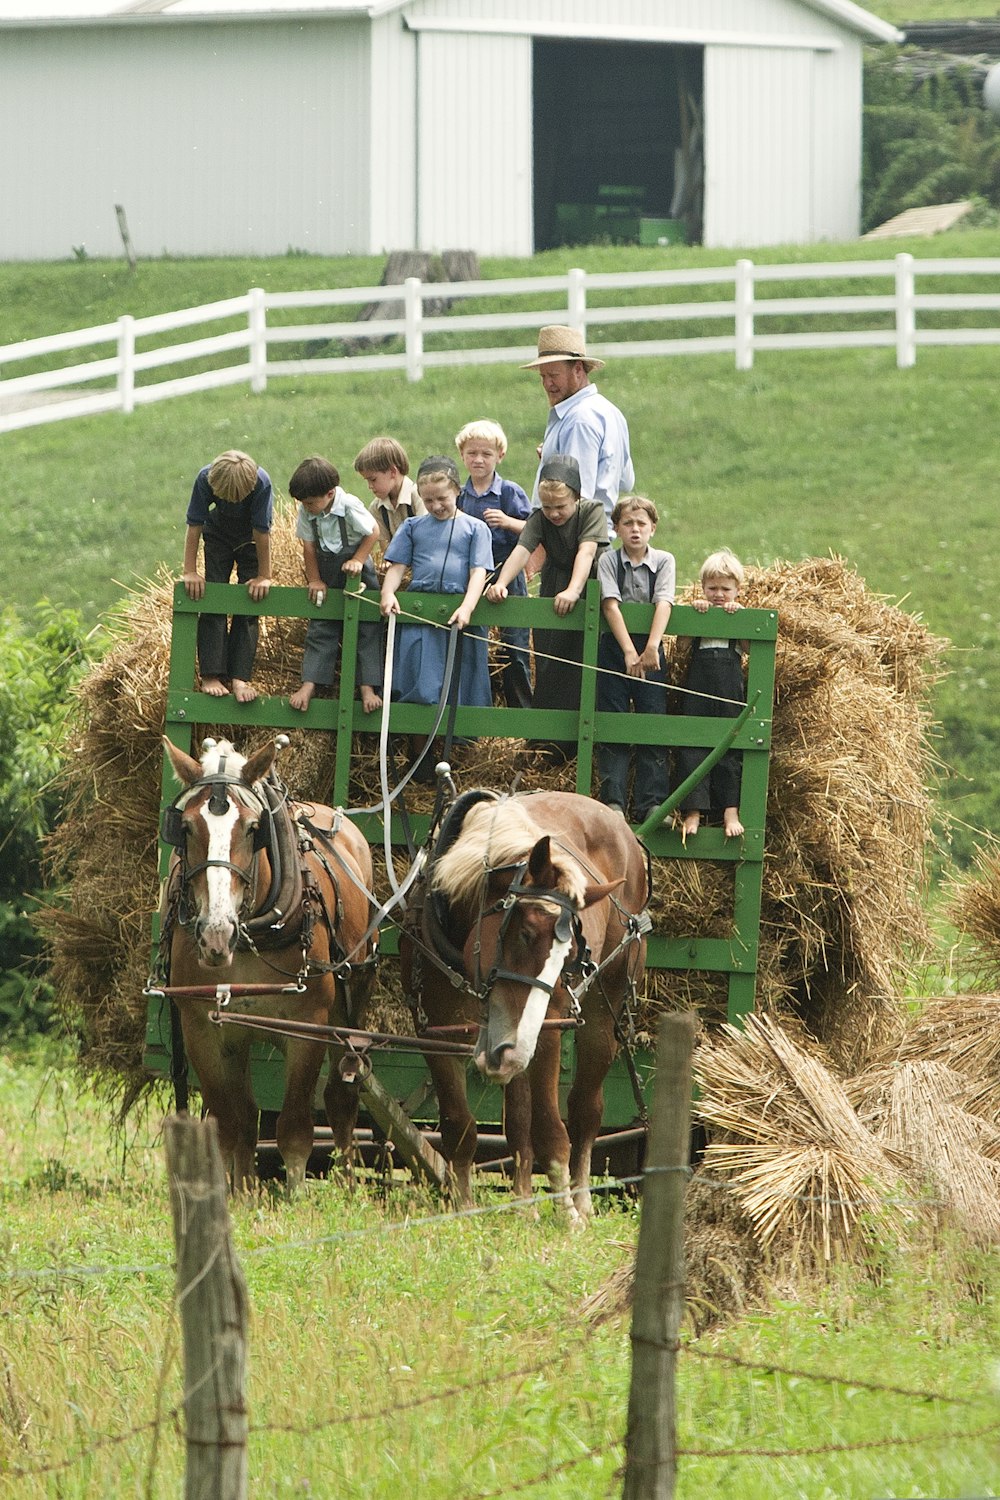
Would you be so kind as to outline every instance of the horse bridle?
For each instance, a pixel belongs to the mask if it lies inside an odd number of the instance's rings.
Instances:
[[[505,894],[490,907],[481,909],[476,924],[474,991],[481,1005],[485,1004],[494,985],[498,980],[506,980],[539,989],[551,996],[562,982],[570,998],[571,1011],[576,1015],[579,1011],[579,995],[564,981],[567,975],[579,973],[585,981],[596,971],[584,933],[578,907],[566,893],[558,889],[524,884],[523,877],[528,867],[526,860],[514,864],[492,867],[489,876],[514,871],[513,879]],[[572,961],[567,960],[556,980],[552,982],[504,968],[500,963],[505,938],[517,905],[554,905],[559,909],[552,935],[561,943],[575,943],[575,954]],[[503,913],[498,930],[493,964],[483,979],[480,967],[482,924],[484,917]]]
[[[183,789],[164,811],[161,826],[161,838],[178,851],[180,876],[180,901],[177,919],[180,926],[189,926],[194,917],[187,899],[188,887],[197,875],[211,868],[222,868],[234,873],[243,881],[244,891],[238,914],[240,920],[248,903],[252,905],[256,892],[258,853],[267,846],[270,810],[257,792],[246,784],[239,775],[233,775],[225,771],[226,755],[222,753],[216,771],[201,777]],[[241,803],[257,816],[252,847],[252,859],[247,870],[230,860],[210,858],[192,866],[187,863],[185,828],[183,814],[190,801],[205,787],[211,788],[207,809],[216,816],[224,815],[232,799]],[[238,791],[238,797],[232,797],[231,789]]]

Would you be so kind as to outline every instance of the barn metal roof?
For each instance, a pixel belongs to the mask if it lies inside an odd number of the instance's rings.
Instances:
[[[316,15],[375,17],[405,7],[406,0],[331,0],[0,0],[0,26],[23,27],[111,22],[121,24],[155,21],[210,19],[216,17],[253,16],[258,19]],[[867,38],[883,42],[902,42],[902,32],[849,0],[797,0],[803,6]],[[528,18],[523,25],[529,33],[534,27]],[[474,19],[460,23],[476,30]],[[608,25],[609,35],[614,33],[614,25]]]

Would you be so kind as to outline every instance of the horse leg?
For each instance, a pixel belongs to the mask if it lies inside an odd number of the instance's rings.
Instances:
[[[326,1114],[332,1135],[335,1156],[332,1167],[346,1185],[353,1186],[354,1133],[360,1102],[359,1086],[357,1082],[346,1081],[340,1076],[339,1063],[346,1054],[343,1048],[331,1047],[329,1053],[330,1067],[323,1098]]]
[[[207,1007],[201,1006],[196,1010],[189,1008],[182,1011],[182,1027],[186,1052],[197,1075],[205,1111],[216,1121],[220,1152],[232,1194],[242,1194],[252,1190],[256,1181],[255,1158],[258,1130],[258,1110],[252,1094],[249,1063],[250,1049],[249,1038],[234,1028],[221,1028],[208,1022]]]
[[[556,1195],[559,1206],[571,1227],[580,1227],[581,1221],[571,1196],[569,1163],[570,1149],[569,1136],[559,1113],[558,1092],[560,1061],[560,1035],[555,1030],[541,1033],[527,1072],[530,1084],[531,1104],[531,1134],[534,1154],[545,1170],[552,1192]]]
[[[512,1187],[514,1198],[527,1201],[532,1195],[532,1177],[534,1158],[531,1134],[532,1111],[530,1086],[526,1075],[522,1074],[512,1079],[504,1088],[504,1128],[507,1142],[513,1158],[513,1176]]]
[[[277,1144],[285,1166],[287,1191],[291,1196],[303,1182],[314,1139],[313,1098],[323,1058],[323,1044],[313,1041],[289,1040],[286,1045],[284,1098],[276,1129]]]
[[[449,1164],[451,1177],[450,1190],[454,1206],[459,1209],[471,1208],[473,1204],[471,1173],[477,1142],[476,1121],[468,1105],[466,1086],[466,1066],[463,1058],[428,1055],[427,1063],[433,1079],[438,1101],[441,1135],[441,1152]]]
[[[602,1014],[589,1018],[577,1037],[577,1061],[574,1081],[567,1102],[567,1109],[570,1145],[570,1177],[575,1207],[584,1221],[591,1217],[593,1210],[590,1183],[592,1153],[603,1115],[603,1084],[617,1050],[611,1017],[605,1008]]]

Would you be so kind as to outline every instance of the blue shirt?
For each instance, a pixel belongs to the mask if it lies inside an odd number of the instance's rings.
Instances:
[[[500,509],[504,514],[526,521],[530,515],[531,506],[526,492],[516,483],[503,479],[495,470],[490,485],[485,493],[477,494],[472,479],[468,479],[458,498],[458,507],[462,512],[485,522],[484,512],[488,509]],[[493,565],[499,567],[504,563],[519,541],[519,533],[502,527],[491,525]]]
[[[249,496],[240,502],[231,503],[220,499],[212,490],[208,480],[209,465],[199,471],[195,481],[186,516],[187,525],[223,531],[228,535],[245,531],[247,541],[251,540],[252,530],[264,533],[271,531],[273,515],[273,492],[269,476],[263,468],[258,468],[257,481]]]
[[[575,458],[580,468],[582,498],[601,500],[608,520],[609,536],[615,535],[610,519],[613,507],[622,492],[628,493],[635,486],[635,475],[631,457],[628,425],[620,410],[600,394],[596,386],[589,382],[577,392],[550,409],[542,446],[539,468],[549,459],[558,455]],[[534,504],[538,504],[538,479],[536,475],[532,499]]]

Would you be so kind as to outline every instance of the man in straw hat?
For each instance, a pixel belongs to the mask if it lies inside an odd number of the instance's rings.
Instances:
[[[622,412],[589,381],[589,372],[603,367],[604,361],[587,355],[583,337],[576,329],[562,325],[544,325],[539,332],[536,358],[521,368],[538,370],[550,407],[544,438],[539,448],[539,474],[544,463],[557,456],[571,457],[579,464],[583,497],[601,500],[607,517],[609,536],[614,535],[610,515],[620,493],[634,488],[635,476],[630,453],[628,425]],[[538,480],[536,476],[533,503],[538,505]]]

